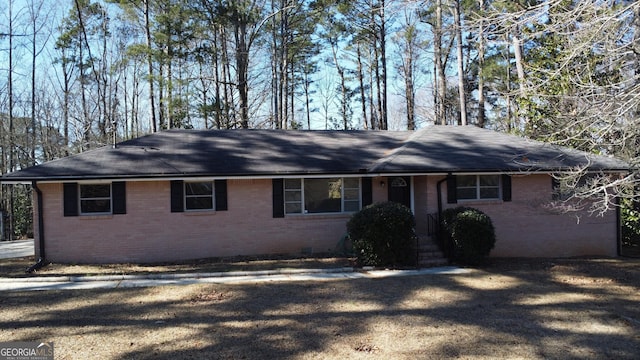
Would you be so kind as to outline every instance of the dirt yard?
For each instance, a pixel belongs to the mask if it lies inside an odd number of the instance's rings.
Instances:
[[[464,359],[522,358],[527,359],[631,359],[640,357],[640,260],[623,259],[511,260],[498,260],[464,275],[440,275],[298,283],[288,282],[245,285],[195,285],[107,290],[61,291],[0,293],[0,341],[54,341],[56,359],[401,359],[455,358]],[[71,272],[70,267],[59,266],[48,270],[49,274]],[[9,269],[18,265],[0,263],[5,278]],[[283,265],[277,263],[257,263],[257,267]],[[244,271],[252,268],[252,262],[245,262]],[[144,272],[153,272],[155,268],[145,268]],[[295,261],[286,264],[295,267]]]

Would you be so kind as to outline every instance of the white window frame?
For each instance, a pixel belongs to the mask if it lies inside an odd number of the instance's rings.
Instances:
[[[78,213],[81,215],[89,215],[87,216],[96,215],[108,215],[113,213],[113,191],[111,183],[79,183],[78,186]],[[109,186],[109,197],[82,197],[82,188],[88,186]],[[84,212],[82,205],[83,201],[99,201],[106,200],[109,200],[109,211],[93,212]]]
[[[469,201],[501,200],[502,198],[502,180],[500,175],[494,174],[477,174],[475,175],[458,175],[458,179],[461,177],[475,177],[475,184],[473,187],[469,186],[460,186],[458,181],[456,187],[456,196],[457,200],[462,202]],[[480,181],[481,177],[497,177],[498,182],[497,186],[482,186]],[[465,189],[475,189],[475,198],[461,198],[458,190],[462,188]],[[481,197],[481,189],[491,189],[497,187],[497,197]]]
[[[284,180],[284,200],[285,215],[306,215],[329,214],[336,214],[353,213],[359,211],[362,207],[362,183],[361,178],[357,178],[358,188],[349,187],[348,189],[345,185],[345,179],[353,179],[355,178],[335,177],[322,178],[290,178]],[[325,212],[309,213],[305,205],[305,180],[330,180],[332,179],[339,179],[341,182],[341,189],[340,200],[341,208],[339,212]],[[355,202],[355,199],[345,199],[345,192],[350,190],[357,190],[358,210],[350,211],[345,211],[345,201],[350,202]],[[287,204],[299,204],[300,212],[287,212]],[[300,201],[292,200],[287,201],[287,193],[295,193],[299,193]],[[298,181],[300,185],[299,188],[287,188],[287,181],[293,181]]]
[[[210,211],[214,211],[216,207],[215,198],[215,181],[206,181],[183,181],[183,207],[185,212],[197,212]],[[188,198],[208,198],[208,195],[187,195],[187,188],[188,184],[194,184],[196,183],[207,183],[211,184],[211,208],[196,209],[192,209],[187,206],[188,202],[187,201]]]

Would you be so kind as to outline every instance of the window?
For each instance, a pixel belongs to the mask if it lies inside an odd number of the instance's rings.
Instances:
[[[111,183],[93,184],[63,183],[63,213],[65,217],[84,215],[121,215],[127,213],[126,206],[126,182],[119,181],[115,181]]]
[[[459,175],[456,180],[456,194],[458,200],[471,200],[494,199],[500,199],[500,175]]]
[[[360,178],[315,178],[313,179],[284,179],[284,202],[286,214],[315,213],[327,213],[354,212],[359,210],[361,206],[360,191]]]
[[[171,212],[198,211],[211,210],[220,211],[224,211],[228,210],[227,195],[227,181],[223,179],[211,181],[194,181],[172,180],[170,183],[170,192]]]
[[[209,181],[207,182],[184,182],[184,192],[185,196],[184,198],[185,210],[189,211],[206,210],[213,210],[214,201],[213,182]]]
[[[80,214],[107,214],[111,213],[112,206],[111,191],[111,184],[80,184],[79,187]]]

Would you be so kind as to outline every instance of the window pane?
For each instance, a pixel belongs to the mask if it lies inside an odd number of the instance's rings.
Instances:
[[[285,200],[286,202],[297,201],[301,201],[301,195],[302,197],[301,191],[286,191],[285,194]]]
[[[330,179],[305,179],[304,193],[305,205],[305,210],[309,213],[336,212],[341,212],[341,179],[332,178]]]
[[[348,200],[359,200],[359,189],[345,189],[344,192],[345,201]]]
[[[345,199],[344,206],[344,211],[347,212],[355,212],[360,210],[360,202],[358,201],[346,201]]]
[[[480,191],[480,198],[483,199],[498,199],[499,197],[499,188],[489,187],[485,188],[481,188]]]
[[[344,178],[344,184],[345,188],[359,188],[359,179],[357,178]]]
[[[213,209],[213,199],[209,196],[204,197],[197,196],[199,197],[190,197],[186,198],[186,210],[196,210]]]
[[[79,186],[80,192],[80,214],[103,213],[111,213],[111,184],[98,184],[82,185]]]
[[[480,182],[480,186],[499,186],[499,179],[500,179],[498,175],[481,175],[483,176],[479,176]]]
[[[457,176],[456,180],[458,188],[459,187],[475,187],[476,185],[476,181],[477,179],[475,175],[464,175],[460,176]]]
[[[285,189],[301,189],[301,180],[299,179],[285,179]]]
[[[111,184],[101,184],[99,185],[80,185],[80,198],[110,198],[111,194]]]
[[[185,195],[212,195],[212,182],[185,182]]]
[[[476,199],[477,197],[476,193],[476,189],[475,187],[473,188],[458,188],[457,191],[457,198],[460,199]]]
[[[111,213],[111,204],[110,199],[105,199],[103,200],[81,200],[80,204],[81,208],[81,213]]]
[[[285,213],[289,214],[296,213],[301,213],[302,211],[301,203],[286,203],[285,206]]]

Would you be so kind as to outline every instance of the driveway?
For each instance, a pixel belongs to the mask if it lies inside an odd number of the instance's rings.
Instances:
[[[16,258],[20,257],[33,256],[34,254],[34,243],[33,239],[29,240],[7,241],[0,241],[0,259]]]

